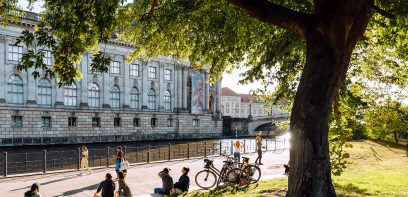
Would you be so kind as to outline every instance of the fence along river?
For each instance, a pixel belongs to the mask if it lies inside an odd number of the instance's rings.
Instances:
[[[256,143],[254,138],[250,139],[230,139],[193,141],[189,142],[183,141],[175,141],[171,143],[167,141],[143,143],[139,142],[96,144],[83,144],[87,146],[89,153],[88,161],[91,168],[96,167],[113,166],[115,163],[116,146],[122,146],[126,158],[130,164],[139,164],[162,161],[168,161],[178,159],[185,159],[223,155],[228,155],[232,154],[232,145],[234,140],[240,140],[244,145],[240,153],[252,153],[256,152]],[[4,176],[29,173],[44,173],[62,170],[77,170],[80,166],[80,148],[82,145],[59,145],[41,146],[19,147],[9,147],[1,149],[0,162],[0,176]],[[282,152],[290,147],[288,138],[283,136],[270,139],[264,139],[263,143],[264,151]]]

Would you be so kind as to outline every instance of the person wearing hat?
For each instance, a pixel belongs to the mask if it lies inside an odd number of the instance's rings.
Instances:
[[[156,188],[154,189],[154,193],[162,194],[165,195],[169,195],[170,193],[170,191],[173,187],[173,180],[171,176],[169,174],[170,169],[166,168],[164,168],[163,171],[159,172],[158,176],[162,179],[162,184],[163,184],[162,188]]]

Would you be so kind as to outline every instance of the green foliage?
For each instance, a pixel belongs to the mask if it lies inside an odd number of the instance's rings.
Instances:
[[[391,141],[394,141],[395,135],[398,133],[408,133],[408,106],[403,106],[399,103],[393,102],[390,101],[387,105],[381,106],[377,106],[370,108],[366,115],[365,113],[364,119],[366,122],[370,137],[375,139],[379,139]]]
[[[349,153],[348,153],[342,148],[352,148],[351,144],[344,141],[336,141],[330,143],[330,155],[331,169],[331,173],[336,176],[340,176],[344,170],[345,169],[346,169],[348,163],[346,159],[350,157]]]

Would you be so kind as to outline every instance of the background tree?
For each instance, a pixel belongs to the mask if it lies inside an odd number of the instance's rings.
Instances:
[[[391,1],[383,0],[290,0],[282,1],[250,0],[147,0],[121,6],[122,1],[75,0],[71,1],[55,0],[45,0],[44,26],[48,27],[51,34],[56,36],[55,48],[53,54],[56,60],[52,74],[58,76],[60,84],[72,82],[74,76],[78,76],[74,64],[80,57],[80,53],[86,49],[95,52],[95,68],[105,69],[108,61],[96,44],[105,42],[116,29],[120,39],[133,43],[135,50],[129,57],[130,60],[142,57],[153,57],[159,55],[171,55],[178,59],[189,59],[196,68],[206,64],[211,66],[210,73],[214,76],[220,76],[223,71],[232,69],[239,63],[244,62],[251,66],[244,79],[247,83],[258,78],[266,83],[278,82],[275,98],[294,98],[291,117],[292,145],[290,157],[291,165],[288,196],[336,196],[331,182],[328,137],[328,123],[333,101],[337,101],[337,93],[345,82],[350,63],[362,61],[366,58],[372,59],[368,46],[381,46],[384,52],[393,57],[394,66],[406,68],[407,36],[406,32],[408,1],[402,0]],[[21,39],[28,45],[35,37],[26,36]],[[383,17],[394,17],[383,10],[396,14],[396,19],[390,20]],[[26,61],[20,67],[30,66]],[[373,12],[377,12],[384,16],[379,16]],[[35,39],[40,43],[43,39]],[[40,54],[34,54],[31,59]]]

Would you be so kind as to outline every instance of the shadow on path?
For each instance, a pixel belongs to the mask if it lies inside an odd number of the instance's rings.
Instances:
[[[99,185],[99,183],[92,185],[82,188],[76,189],[75,189],[68,191],[65,192],[61,195],[59,196],[68,196],[77,194],[82,192],[86,190],[91,190],[89,191],[95,190],[95,193]]]

